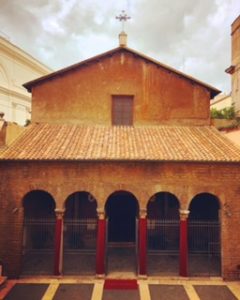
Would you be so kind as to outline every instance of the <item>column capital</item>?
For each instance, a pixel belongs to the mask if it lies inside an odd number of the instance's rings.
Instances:
[[[105,212],[104,208],[97,208],[98,219],[99,218],[101,220],[105,219]]]
[[[189,210],[185,210],[179,209],[180,219],[181,220],[183,221],[188,219],[188,218],[190,211]]]
[[[64,213],[65,213],[65,209],[60,208],[56,208],[55,211],[55,212],[57,219],[63,219]]]
[[[141,208],[139,211],[139,218],[144,219],[147,217],[147,212],[146,208]]]

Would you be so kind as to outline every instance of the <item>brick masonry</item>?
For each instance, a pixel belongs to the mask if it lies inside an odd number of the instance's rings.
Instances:
[[[140,209],[145,209],[151,196],[158,192],[169,192],[175,195],[179,200],[181,209],[188,209],[192,198],[200,193],[210,193],[217,196],[220,202],[222,271],[222,277],[230,279],[239,276],[240,252],[240,237],[237,233],[240,225],[240,203],[238,199],[240,187],[240,178],[239,165],[224,164],[162,163],[156,163],[144,162],[140,163],[108,162],[91,163],[71,162],[24,162],[12,163],[8,162],[0,166],[3,171],[1,193],[0,228],[1,228],[0,243],[5,246],[0,248],[0,254],[5,264],[4,268],[9,276],[18,276],[21,271],[21,257],[24,213],[23,208],[23,197],[32,190],[42,190],[51,194],[55,201],[56,207],[60,209],[64,207],[64,202],[70,194],[79,191],[88,191],[96,198],[99,209],[103,209],[108,198],[113,192],[121,190],[133,193],[138,201]]]
[[[79,191],[89,192],[96,198],[99,211],[102,211],[108,198],[113,192],[122,190],[130,192],[137,198],[140,209],[145,210],[150,197],[159,192],[170,192],[177,197],[183,210],[188,208],[193,197],[200,193],[210,193],[217,196],[220,202],[221,233],[222,275],[225,278],[237,277],[240,260],[240,237],[238,233],[240,222],[240,204],[239,200],[240,184],[240,163],[209,163],[145,161],[140,162],[128,161],[97,161],[93,162],[41,160],[13,161],[9,160],[0,160],[0,258],[4,263],[4,270],[9,277],[17,277],[21,272],[24,211],[23,207],[23,198],[32,190],[43,190],[52,195],[58,209],[63,208],[65,201],[70,194]],[[32,93],[32,122],[63,124],[76,124],[90,126],[98,125],[105,126],[111,126],[111,100],[113,95],[129,95],[134,97],[133,121],[134,126],[171,125],[206,126],[210,125],[209,103],[211,95],[218,94],[218,90],[151,60],[130,50],[120,48],[106,54],[87,61],[76,67],[70,68],[38,82],[33,83],[30,89]],[[66,144],[64,138],[57,142],[64,148]],[[27,142],[22,149],[28,151]],[[43,131],[42,142],[45,137]]]

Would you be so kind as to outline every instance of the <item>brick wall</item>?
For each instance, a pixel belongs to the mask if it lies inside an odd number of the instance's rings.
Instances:
[[[140,162],[136,163],[118,162],[94,162],[14,162],[1,162],[1,178],[2,182],[0,193],[0,257],[4,260],[5,270],[9,276],[19,276],[21,268],[21,254],[23,227],[23,215],[22,200],[27,193],[33,190],[43,190],[51,194],[55,201],[57,209],[64,207],[64,202],[70,194],[79,191],[88,191],[97,199],[98,208],[104,208],[107,198],[115,191],[124,190],[133,193],[138,200],[140,209],[145,208],[151,196],[158,192],[169,192],[175,195],[180,203],[181,209],[187,209],[193,197],[200,193],[210,193],[216,195],[220,201],[220,206],[222,253],[222,277],[227,278],[237,277],[240,260],[240,237],[238,233],[240,226],[240,203],[239,199],[240,185],[240,165],[236,164],[181,163],[170,163]]]
[[[160,66],[140,58],[135,55],[123,51],[103,58],[97,61],[93,61],[83,66],[59,75],[53,78],[33,87],[32,92],[32,122],[65,123],[72,123],[88,125],[111,125],[112,95],[126,95],[133,96],[133,125],[181,124],[190,125],[206,125],[210,124],[209,114],[210,98],[210,92],[206,88],[175,73]]]

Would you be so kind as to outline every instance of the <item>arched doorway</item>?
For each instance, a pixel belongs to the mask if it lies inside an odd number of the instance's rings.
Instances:
[[[37,190],[29,192],[23,199],[24,215],[23,251],[23,275],[29,275],[40,274],[40,275],[53,273],[54,256],[55,222],[55,202],[51,195],[44,191]]]
[[[128,192],[124,191],[118,191],[109,196],[107,200],[105,208],[108,221],[107,248],[107,265],[108,273],[117,272],[131,272],[135,273],[137,269],[136,248],[137,250],[137,220],[139,212],[138,202],[134,195]]]
[[[203,276],[217,276],[221,274],[220,249],[221,249],[220,242],[220,232],[219,211],[220,207],[218,198],[212,194],[206,193],[202,193],[195,196],[192,200],[189,208],[190,212],[188,226],[188,236],[189,258],[189,275],[196,276],[202,275]]]
[[[97,219],[97,210],[96,212],[97,204],[96,200],[89,192],[77,192],[70,195],[67,199],[65,204],[64,227],[64,245],[63,268],[64,274],[95,274],[96,254]]]
[[[179,268],[179,203],[177,198],[173,194],[166,192],[161,192],[152,196],[149,201],[147,207],[147,215],[148,221],[147,225],[148,247],[148,275],[154,275],[160,274],[169,275],[177,275]]]

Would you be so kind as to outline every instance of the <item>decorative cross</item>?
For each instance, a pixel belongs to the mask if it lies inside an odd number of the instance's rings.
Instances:
[[[115,19],[118,19],[121,23],[122,21],[122,31],[124,31],[124,22],[125,22],[130,19],[132,18],[126,14],[125,10],[122,10],[120,15],[115,17],[117,18]]]

